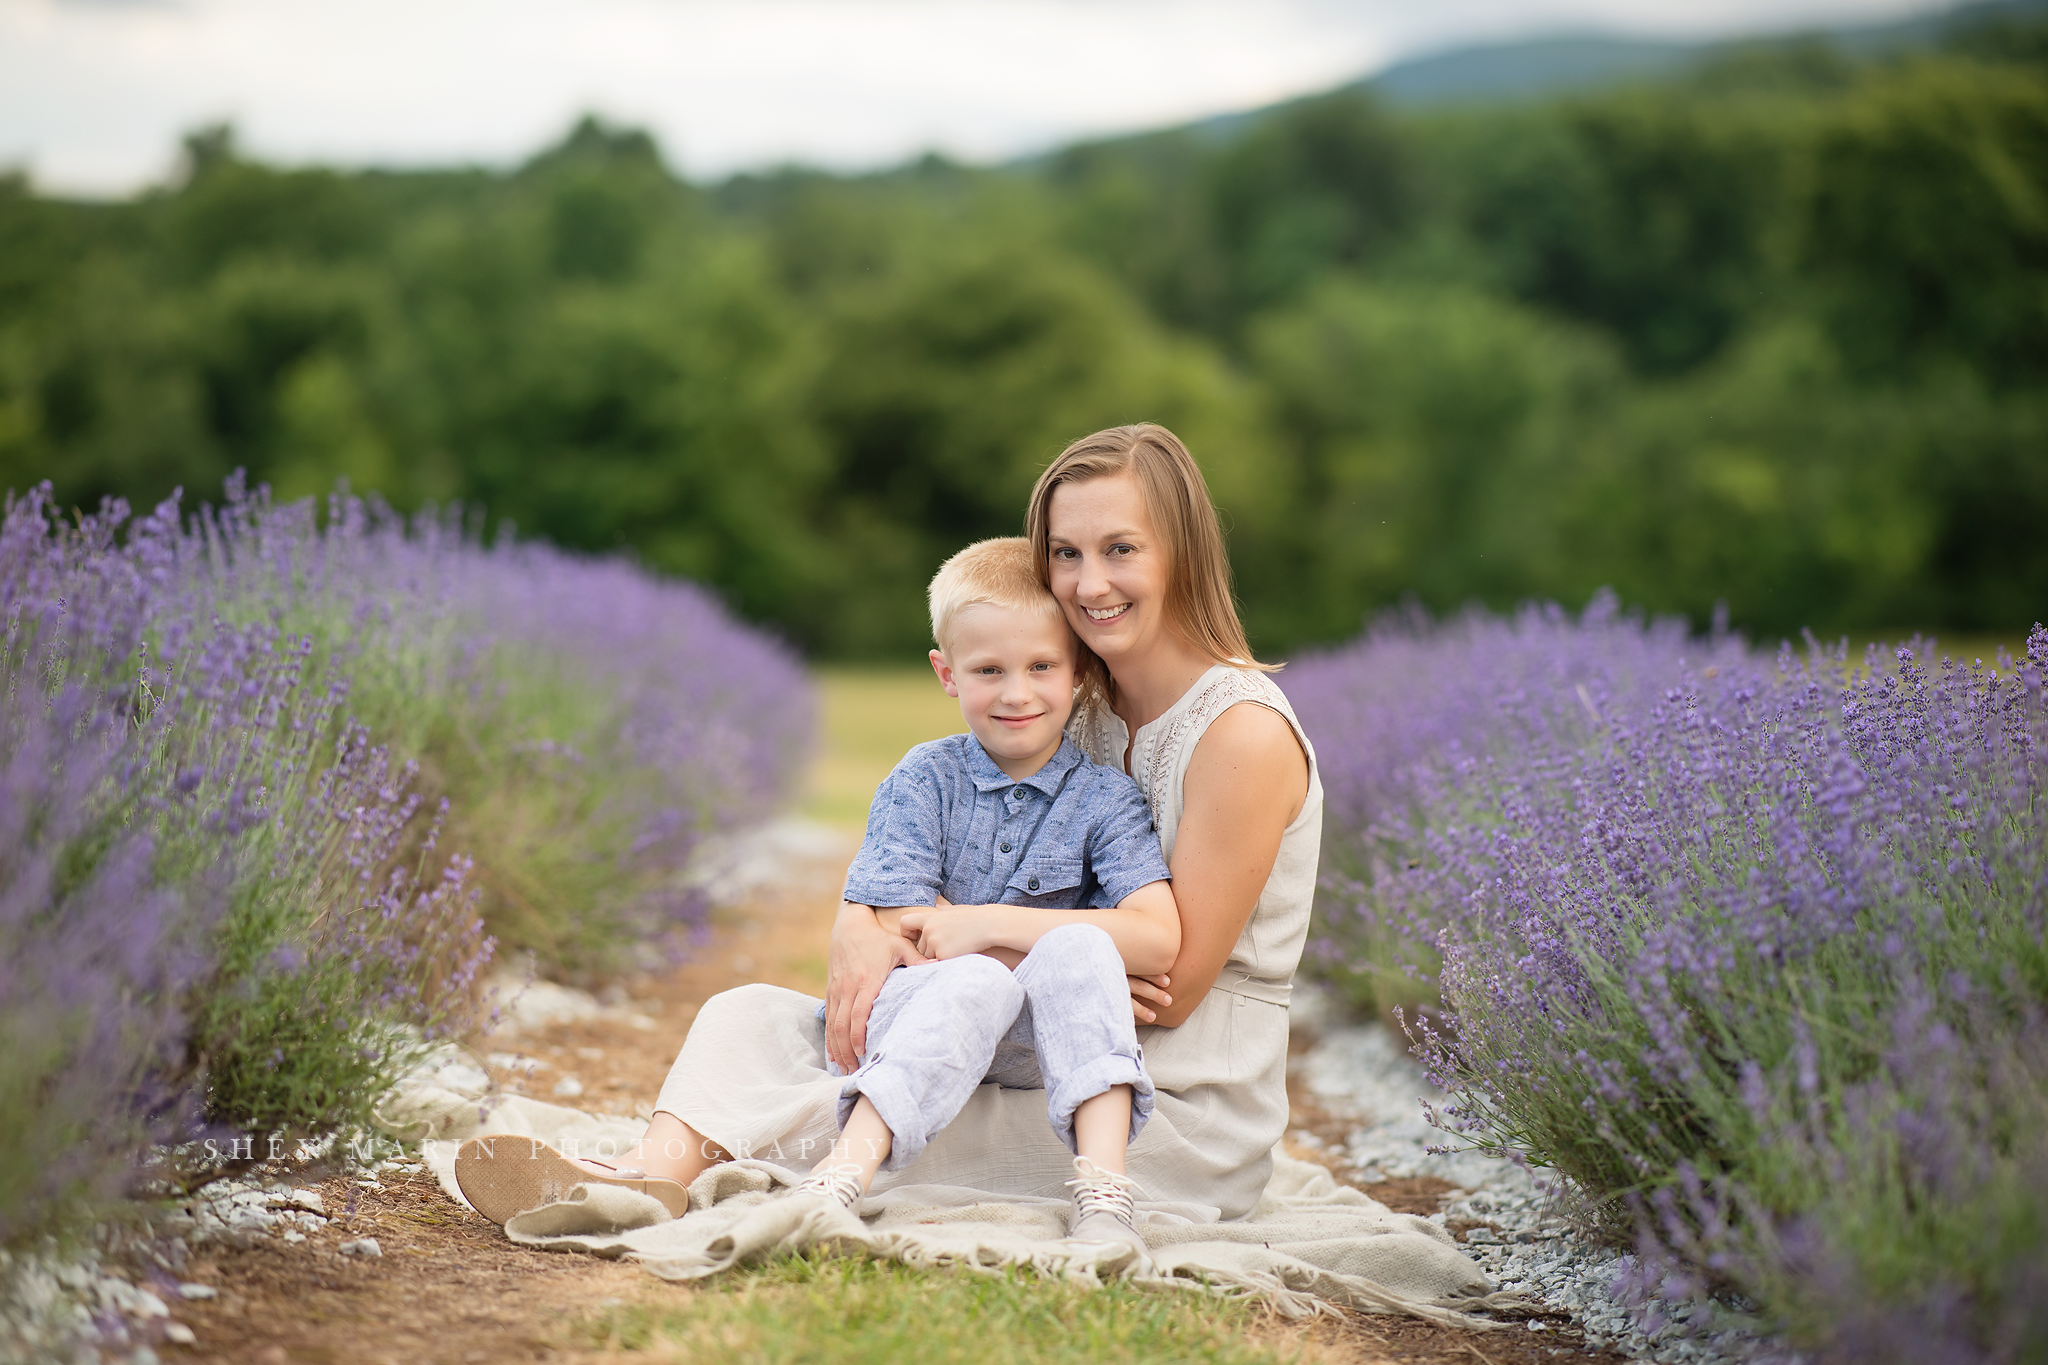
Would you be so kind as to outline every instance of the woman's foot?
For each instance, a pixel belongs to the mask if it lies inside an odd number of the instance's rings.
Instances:
[[[858,1163],[819,1164],[811,1174],[791,1191],[792,1196],[816,1197],[829,1201],[849,1210],[856,1208],[865,1193],[865,1171]]]
[[[1075,1158],[1076,1177],[1066,1183],[1074,1192],[1074,1208],[1067,1241],[1130,1247],[1136,1254],[1135,1270],[1149,1267],[1150,1261],[1143,1239],[1135,1229],[1134,1182],[1127,1176],[1105,1170],[1083,1155]]]
[[[570,1159],[537,1139],[503,1135],[469,1140],[458,1149],[455,1165],[457,1183],[472,1206],[492,1221],[501,1225],[517,1214],[562,1200],[576,1184],[606,1184],[635,1190],[658,1199],[673,1217],[682,1217],[689,1209],[688,1189],[676,1181],[651,1177],[638,1169]]]

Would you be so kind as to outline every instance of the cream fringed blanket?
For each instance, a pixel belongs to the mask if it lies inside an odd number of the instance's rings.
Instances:
[[[563,1201],[517,1216],[505,1226],[511,1240],[534,1247],[632,1258],[666,1280],[693,1280],[775,1255],[824,1246],[922,1266],[979,1269],[1026,1266],[1046,1275],[1090,1281],[1121,1277],[1134,1284],[1258,1296],[1287,1316],[1307,1316],[1333,1306],[1477,1327],[1498,1326],[1469,1312],[1510,1306],[1440,1227],[1422,1218],[1393,1213],[1357,1190],[1337,1186],[1323,1168],[1275,1154],[1274,1175],[1251,1218],[1203,1224],[1140,1206],[1140,1226],[1155,1265],[1148,1275],[1126,1275],[1121,1251],[1102,1261],[1064,1242],[1067,1203],[939,1185],[901,1186],[865,1201],[858,1216],[819,1201],[783,1199],[781,1189],[802,1175],[763,1160],[736,1161],[708,1169],[690,1188],[692,1212],[674,1220],[654,1198],[609,1185],[574,1185]],[[518,1154],[527,1138],[602,1158],[628,1151],[646,1127],[638,1120],[600,1117],[519,1096],[479,1100],[430,1084],[414,1084],[385,1105],[379,1120],[391,1134],[418,1145],[448,1195],[464,1203],[453,1174],[455,1149],[466,1138],[500,1135],[500,1153]]]

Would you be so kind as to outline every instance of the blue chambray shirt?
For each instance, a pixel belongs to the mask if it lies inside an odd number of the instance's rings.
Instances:
[[[1050,908],[1108,908],[1150,882],[1170,879],[1149,810],[1135,783],[1121,772],[1089,761],[1069,738],[1038,772],[1020,782],[1004,773],[970,733],[916,745],[879,786],[871,806],[864,841],[848,872],[844,899],[876,907],[931,906],[941,894],[952,904],[1004,904]]]

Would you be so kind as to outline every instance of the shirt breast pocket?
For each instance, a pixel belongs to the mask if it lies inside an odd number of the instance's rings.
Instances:
[[[1053,908],[1077,908],[1084,875],[1084,864],[1082,859],[1046,858],[1025,860],[1010,879],[1003,899],[1005,903]]]

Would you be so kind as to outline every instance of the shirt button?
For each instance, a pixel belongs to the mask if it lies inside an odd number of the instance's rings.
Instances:
[[[1039,890],[1040,882],[1038,878],[1034,877],[1028,880],[1027,885],[1028,890],[1035,892]]]
[[[1008,853],[1012,847],[1011,843],[1007,842],[1002,842],[999,847],[1001,852]]]
[[[1010,793],[1012,800],[1019,800],[1023,799],[1023,792],[1021,787],[1014,787]]]

